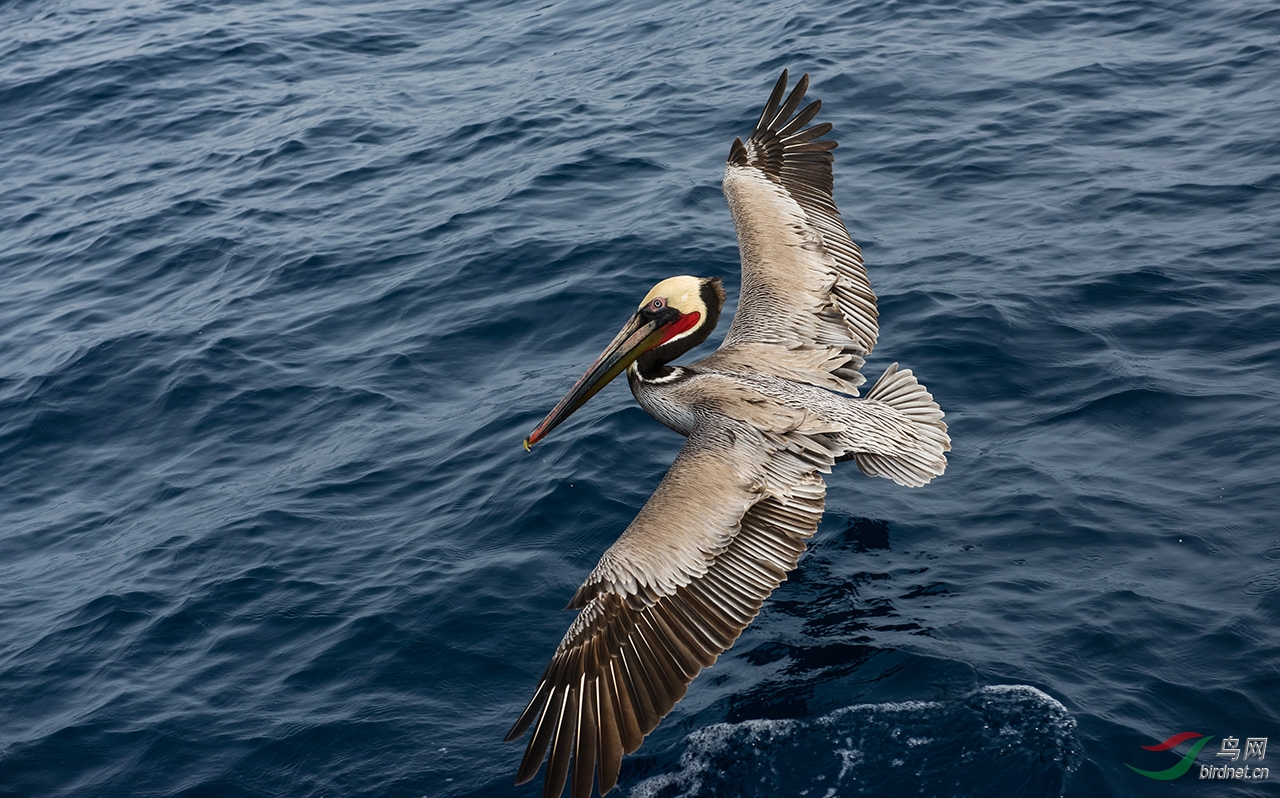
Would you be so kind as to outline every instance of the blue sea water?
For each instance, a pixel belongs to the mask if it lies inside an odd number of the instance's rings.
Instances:
[[[718,183],[731,140],[747,133],[780,70],[808,71],[838,141],[835,195],[880,297],[882,335],[867,372],[897,361],[914,370],[946,410],[954,445],[946,475],[914,491],[840,467],[829,477],[827,516],[796,573],[622,769],[622,796],[1277,795],[1280,785],[1280,180],[1280,5],[1129,0],[607,3],[17,0],[0,5],[0,794],[18,796],[533,796],[541,785],[511,786],[522,746],[501,742],[571,618],[559,609],[659,481],[682,442],[613,385],[528,455],[519,444],[659,279],[676,274],[723,275],[732,299],[738,284],[736,240]],[[1271,738],[1269,781],[1199,783],[1226,736]],[[1142,750],[1184,730],[1215,737],[1184,778],[1160,783],[1132,771],[1169,768],[1189,749]]]

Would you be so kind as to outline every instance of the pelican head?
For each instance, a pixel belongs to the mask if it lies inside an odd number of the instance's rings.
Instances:
[[[526,451],[584,404],[603,387],[633,364],[637,364],[642,373],[659,368],[706,339],[715,327],[725,296],[720,279],[678,276],[662,280],[648,292],[635,313],[604,351],[562,399],[524,441]]]

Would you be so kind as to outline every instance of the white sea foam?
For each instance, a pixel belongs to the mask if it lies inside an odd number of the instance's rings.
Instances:
[[[991,685],[956,699],[941,701],[904,701],[852,705],[811,720],[753,720],[709,726],[689,734],[677,770],[646,779],[631,790],[631,798],[671,798],[728,794],[818,796],[897,794],[906,788],[928,794],[955,792],[989,794],[1008,784],[1019,785],[1018,793],[1061,795],[1068,775],[1077,767],[1080,756],[1074,720],[1060,701],[1029,685]]]

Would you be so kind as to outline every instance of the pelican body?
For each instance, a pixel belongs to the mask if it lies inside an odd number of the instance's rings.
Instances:
[[[559,796],[570,779],[572,798],[589,798],[595,780],[602,795],[615,787],[623,754],[632,752],[684,694],[689,683],[735,641],[798,560],[823,515],[826,474],[836,462],[853,459],[864,473],[916,487],[943,473],[950,444],[942,411],[910,371],[891,365],[861,399],[862,365],[879,337],[876,303],[858,247],[851,240],[832,199],[832,141],[821,139],[832,127],[828,122],[806,128],[821,107],[817,100],[799,111],[809,80],[805,74],[784,101],[788,79],[783,71],[750,138],[732,143],[723,185],[740,243],[743,294],[722,346],[708,357],[683,366],[672,362],[708,338],[718,320],[726,296],[719,279],[678,276],[658,282],[602,354],[523,443],[530,448],[624,370],[636,400],[652,417],[689,439],[652,496],[576,592],[568,607],[579,610],[507,741],[534,730],[517,775],[517,785],[533,778],[547,757],[543,798]]]

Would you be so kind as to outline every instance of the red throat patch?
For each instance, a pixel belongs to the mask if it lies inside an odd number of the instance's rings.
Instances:
[[[673,338],[691,329],[697,325],[701,317],[697,311],[683,315],[668,328],[659,344],[660,345],[669,341]]]

